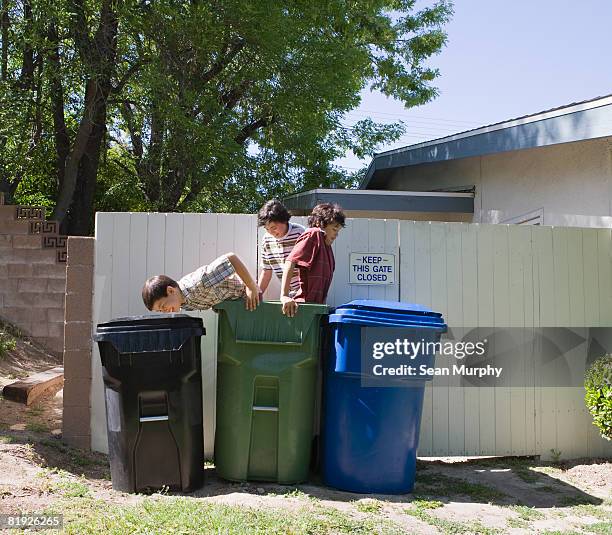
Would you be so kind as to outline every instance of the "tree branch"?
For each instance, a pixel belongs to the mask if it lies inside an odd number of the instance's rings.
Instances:
[[[220,98],[221,103],[223,104],[226,111],[232,110],[247,91],[253,84],[253,82],[249,80],[243,80],[238,86],[223,94]]]
[[[34,51],[30,39],[26,38],[23,53],[22,66],[19,79],[19,83],[22,89],[27,90],[33,89],[34,63]],[[29,0],[24,0],[24,17],[26,25],[26,33],[32,32],[33,21],[32,8]]]
[[[140,132],[136,132],[132,108],[128,102],[124,101],[120,107],[120,112],[125,121],[133,148],[132,152],[138,162],[142,159],[143,153],[143,149],[142,136]]]
[[[72,0],[71,4],[73,16],[70,25],[69,31],[71,36],[74,40],[80,55],[87,64],[92,65],[93,61],[92,52],[93,54],[93,43],[88,31],[88,26],[85,15],[84,9],[83,0]]]
[[[66,125],[64,111],[64,92],[61,74],[61,64],[59,48],[59,38],[55,24],[51,23],[48,33],[48,38],[52,46],[48,54],[51,90],[50,94],[54,127],[53,130],[56,149],[56,158],[57,192],[61,191],[64,179],[66,160],[70,150],[70,141]]]
[[[260,118],[249,123],[242,128],[234,140],[237,144],[242,146],[245,142],[259,130],[272,124],[277,119],[272,115],[268,115]],[[205,184],[206,183],[201,180],[194,185],[193,183],[190,191],[176,209],[179,211],[183,211],[191,202],[195,201],[197,197],[201,192]],[[208,175],[215,171],[217,166],[215,165],[208,172]]]
[[[6,81],[8,73],[8,60],[9,38],[9,32],[10,22],[8,6],[9,0],[1,0],[0,9],[0,36],[2,43],[2,49],[0,63],[0,80]]]
[[[223,71],[223,70],[236,56],[246,45],[246,41],[238,36],[229,45],[225,47],[226,52],[215,62],[213,64],[209,70],[202,74],[201,79],[201,83],[204,84],[211,80]]]
[[[117,83],[116,85],[111,87],[111,94],[115,95],[119,94],[130,79],[142,66],[149,62],[148,60],[142,60],[136,62],[132,64]]]

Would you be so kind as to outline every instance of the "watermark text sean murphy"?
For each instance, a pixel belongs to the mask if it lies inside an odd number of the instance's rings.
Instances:
[[[453,363],[452,366],[431,366],[425,363],[417,364],[413,362],[408,364],[395,362],[392,366],[388,364],[389,360],[382,362],[385,357],[401,357],[408,358],[412,361],[420,356],[433,356],[437,354],[460,360],[466,357],[475,356],[483,356],[486,351],[486,340],[479,342],[455,342],[451,341],[435,342],[421,340],[417,341],[397,338],[395,341],[377,342],[372,343],[372,357],[376,362],[373,366],[372,371],[374,376],[408,376],[412,377],[445,376],[455,375],[477,377],[492,377],[499,378],[503,370],[502,368],[489,365],[479,367]]]

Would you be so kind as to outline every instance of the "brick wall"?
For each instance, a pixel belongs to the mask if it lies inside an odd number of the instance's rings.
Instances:
[[[58,262],[58,240],[65,240],[64,236],[57,236],[55,222],[45,221],[43,213],[40,208],[31,207],[5,206],[0,203],[0,317],[19,328],[23,333],[42,345],[52,354],[62,357],[64,341],[64,296],[66,280],[66,270],[65,263]],[[53,244],[48,243],[49,239],[54,240]]]
[[[79,448],[89,449],[91,440],[90,429],[90,407],[92,344],[92,321],[94,254],[94,238],[70,237],[68,241],[67,254],[65,306],[64,347],[63,438],[66,443]]]

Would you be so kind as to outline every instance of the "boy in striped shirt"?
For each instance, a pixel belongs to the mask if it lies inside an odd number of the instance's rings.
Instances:
[[[281,281],[285,261],[299,237],[306,230],[303,226],[289,222],[291,216],[286,207],[279,201],[275,199],[267,202],[260,210],[258,214],[258,226],[263,226],[266,231],[263,238],[261,249],[261,271],[258,284],[261,292],[265,292],[270,282],[273,272]],[[290,295],[295,295],[299,289],[299,282],[297,275],[292,278],[290,285]]]

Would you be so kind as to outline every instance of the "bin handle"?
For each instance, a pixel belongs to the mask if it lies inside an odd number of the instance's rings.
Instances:
[[[164,421],[168,421],[169,419],[168,415],[161,415],[159,416],[152,416],[140,417],[140,422],[149,422]]]
[[[254,411],[273,412],[278,412],[279,408],[278,407],[266,406],[253,406],[252,409]]]
[[[236,338],[236,343],[244,344],[261,345],[270,345],[293,346],[301,346],[303,342],[283,341],[262,341],[252,340],[240,339]]]

